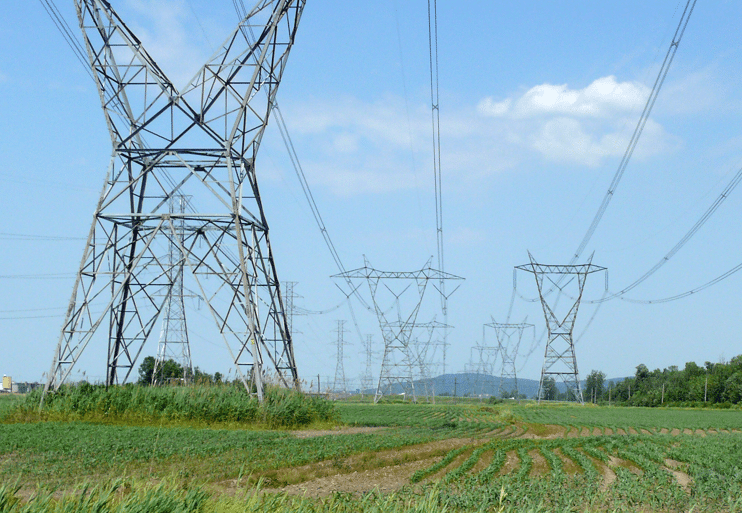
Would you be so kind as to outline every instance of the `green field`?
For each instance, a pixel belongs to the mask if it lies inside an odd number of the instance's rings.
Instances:
[[[163,511],[684,511],[742,511],[742,410],[635,408],[562,405],[462,405],[337,403],[337,425],[274,429],[239,423],[207,427],[162,419],[149,425],[132,425],[115,420],[18,422],[18,417],[8,414],[17,400],[2,397],[0,407],[0,473],[4,485],[0,491],[0,511],[45,511],[57,507],[65,511],[150,511],[155,500],[161,500]]]

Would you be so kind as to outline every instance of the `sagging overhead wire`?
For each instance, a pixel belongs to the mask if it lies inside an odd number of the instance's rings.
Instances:
[[[617,169],[600,205],[585,235],[571,258],[569,265],[575,264],[589,243],[605,213],[619,185],[644,129],[675,56],[686,29],[697,0],[687,0],[686,4],[651,91],[631,138]],[[520,296],[524,300],[530,302],[536,302],[539,298],[527,298]],[[555,291],[553,287],[544,294],[549,295]],[[612,299],[613,295],[605,300]]]
[[[652,301],[650,300],[629,300],[621,296],[633,289],[643,282],[668,262],[700,229],[724,202],[742,180],[742,168],[740,168],[731,181],[704,213],[680,240],[670,251],[651,268],[638,279],[620,291],[604,297],[599,300],[587,301],[589,303],[599,303],[613,299],[617,297],[628,301],[644,303],[661,302],[666,302],[686,296],[696,292],[692,291],[661,300]],[[717,279],[694,290],[695,291],[701,290],[718,282],[734,273],[729,271]]]
[[[685,31],[697,0],[688,0],[658,74],[644,108],[627,147],[606,193],[591,224],[573,256],[570,264],[574,263],[582,254],[595,232],[621,180],[635,149],[667,75]]]
[[[280,133],[288,152],[293,167],[301,185],[304,194],[316,223],[337,267],[342,274],[346,274],[346,269],[331,239],[315,201],[287,128],[282,114],[275,98],[270,109],[276,113],[275,117]],[[353,294],[365,309],[372,311],[371,307],[358,292],[350,279],[346,277],[346,282],[351,292],[340,289],[342,293],[346,295],[346,299],[353,323],[360,341],[364,339],[350,298]],[[241,21],[247,17],[248,12],[242,0],[232,0],[238,17]],[[243,34],[248,41],[252,41],[256,39],[250,26],[248,31],[243,30]]]
[[[680,43],[686,30],[691,15],[695,7],[696,0],[687,0],[686,4],[649,96],[626,149],[611,182],[597,211],[585,235],[577,248],[570,261],[570,265],[574,264],[582,254],[589,243],[605,213],[618,187],[628,165],[671,66]],[[604,293],[603,297],[598,300],[584,302],[601,304],[617,297],[643,282],[658,270],[667,260],[667,256],[636,281],[619,293],[608,295]],[[718,207],[718,205],[700,219],[687,235],[667,254],[671,257],[678,251]],[[537,302],[540,298],[527,298],[518,293],[514,285],[513,294],[528,302]],[[596,308],[585,329],[578,339],[579,341],[598,313],[600,308]],[[550,288],[544,295],[552,294],[559,286]],[[535,346],[529,351],[528,356],[535,350]]]

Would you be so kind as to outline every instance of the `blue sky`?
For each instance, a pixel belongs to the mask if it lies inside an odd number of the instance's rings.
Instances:
[[[491,2],[439,2],[440,105],[446,271],[467,278],[450,300],[448,372],[465,369],[473,347],[482,342],[482,324],[507,317],[514,266],[528,262],[527,249],[543,263],[567,263],[586,231],[615,172],[665,54],[685,2],[537,2],[520,5]],[[327,228],[347,269],[363,266],[363,254],[380,270],[417,270],[436,252],[428,59],[427,3],[416,0],[349,1],[308,2],[277,98]],[[0,283],[0,371],[19,380],[37,380],[49,368],[94,207],[110,156],[110,143],[95,87],[38,2],[12,2],[0,24],[0,108],[0,214],[3,220]],[[741,17],[742,4],[699,2],[632,161],[585,255],[595,251],[594,263],[608,268],[610,290],[619,291],[657,263],[713,202],[742,164],[740,66],[742,50],[733,23]],[[724,359],[742,353],[738,293],[742,272],[690,298],[656,306],[613,300],[603,305],[576,348],[581,375],[598,368],[613,377],[631,374],[640,362],[651,368]],[[296,281],[297,305],[320,312],[342,303],[343,297],[330,276],[337,272],[310,213],[275,126],[270,125],[259,154],[258,173],[280,279]],[[237,22],[232,2],[192,0],[122,0],[112,3],[170,77],[182,85]],[[742,191],[734,191],[698,234],[658,272],[626,297],[655,300],[693,289],[741,263],[740,218]],[[336,319],[352,320],[346,306],[329,313],[296,317],[295,351],[301,376],[334,376]],[[191,338],[195,363],[208,371],[228,371],[229,359],[207,335]],[[349,321],[345,365],[349,379],[361,375],[365,358],[355,329]],[[527,339],[517,363],[520,377],[538,378],[543,358],[543,343],[533,348]],[[541,334],[545,320],[538,304],[515,299],[513,320],[529,319]],[[379,352],[382,338],[373,315],[356,305],[360,332],[373,335]],[[604,277],[592,275],[584,292],[587,300],[602,297]],[[102,377],[104,363],[91,348],[85,375]],[[517,287],[525,298],[537,294],[533,277],[521,272]],[[596,305],[585,303],[578,314],[576,334],[580,336]],[[73,2],[64,2],[59,8],[76,30]],[[59,240],[22,240],[8,233],[63,237]],[[424,317],[433,318],[436,302],[431,294]],[[144,354],[156,353],[153,340]]]

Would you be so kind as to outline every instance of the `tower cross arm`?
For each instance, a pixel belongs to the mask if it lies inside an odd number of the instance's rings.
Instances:
[[[590,263],[575,265],[553,265],[532,263],[515,266],[515,268],[521,270],[534,273],[535,274],[588,274],[605,270],[607,268]]]
[[[331,276],[333,278],[368,279],[411,279],[415,280],[424,279],[449,280],[464,280],[465,278],[428,267],[415,271],[383,271],[368,267],[364,267],[348,271]]]

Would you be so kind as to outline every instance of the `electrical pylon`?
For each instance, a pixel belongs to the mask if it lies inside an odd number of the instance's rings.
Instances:
[[[169,211],[171,215],[182,214],[174,217],[175,236],[178,242],[170,241],[168,255],[168,281],[173,285],[167,289],[167,298],[155,363],[152,375],[154,384],[159,370],[167,360],[172,360],[178,363],[183,370],[182,378],[185,383],[194,373],[189,342],[185,311],[183,274],[184,266],[183,254],[181,250],[185,232],[185,223],[182,215],[186,210],[187,199],[179,194],[170,198],[169,205]]]
[[[367,282],[384,341],[384,351],[379,379],[374,400],[376,404],[383,396],[395,393],[395,388],[416,402],[416,395],[414,383],[415,368],[418,363],[413,350],[412,343],[414,335],[425,324],[418,324],[417,320],[429,280],[463,280],[463,278],[430,268],[431,257],[422,269],[416,271],[402,272],[381,271],[370,267],[368,260],[364,257],[364,267],[334,275],[333,278],[342,278],[347,281],[362,280]],[[406,301],[403,315],[402,296],[414,285],[417,292],[416,300]],[[393,290],[388,284],[393,281],[402,284]],[[383,309],[380,304],[383,300],[387,300],[392,304]]]
[[[297,370],[256,176],[256,157],[306,0],[260,0],[182,91],[175,87],[106,0],[76,0],[77,14],[112,141],[112,159],[97,207],[45,389],[60,387],[88,345],[107,344],[106,385],[126,382],[165,304],[155,292],[174,287],[170,264],[160,252],[171,242],[180,246],[184,273],[194,280],[247,390],[251,379],[261,400],[265,364],[284,386],[300,387]],[[192,196],[199,211],[171,214],[166,206],[176,193]],[[184,238],[179,241],[175,222],[184,221]]]
[[[515,361],[517,357],[523,334],[526,329],[534,328],[534,324],[527,324],[527,318],[521,323],[516,324],[504,323],[497,323],[493,318],[491,323],[484,325],[494,329],[497,341],[497,351],[500,355],[501,359],[501,370],[498,394],[502,399],[505,393],[504,384],[505,380],[513,380],[515,395],[517,399],[519,392]],[[516,334],[517,338],[513,340]]]
[[[337,320],[337,327],[335,331],[337,335],[336,346],[336,366],[335,375],[333,383],[333,391],[337,396],[340,392],[346,396],[348,395],[347,383],[344,368],[344,346],[346,343],[344,339],[344,335],[347,331],[345,327],[346,320]]]
[[[548,336],[539,387],[538,397],[539,403],[543,397],[545,378],[557,378],[563,382],[568,392],[573,394],[575,400],[584,404],[574,347],[573,333],[576,317],[587,276],[592,273],[605,270],[606,268],[592,264],[592,254],[587,264],[571,265],[548,265],[536,263],[529,251],[530,263],[515,268],[533,273],[535,277],[548,329]],[[551,306],[547,303],[546,297],[549,291],[544,290],[544,279],[549,280],[554,287],[551,291],[559,291]],[[556,313],[559,300],[563,295],[572,301],[564,314],[565,309],[560,309],[561,314]],[[576,286],[576,292],[567,297],[565,289],[571,285]],[[564,283],[564,278],[571,275],[577,277],[577,283],[572,279]],[[560,276],[556,281],[551,277]]]
[[[479,389],[479,395],[484,395],[486,385],[487,377],[492,377],[494,374],[494,369],[497,359],[499,347],[493,346],[488,346],[483,342],[481,346],[477,345],[471,348],[470,359],[472,362],[472,368],[475,368],[477,382],[474,387]],[[472,353],[478,352],[478,362],[475,364]]]
[[[365,361],[365,366],[364,371],[361,377],[361,396],[362,398],[365,391],[371,389],[373,382],[373,372],[372,374],[373,358],[374,354],[372,341],[373,335],[368,334],[363,344],[364,345]]]

